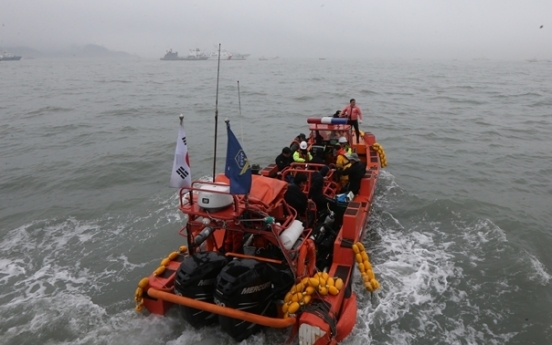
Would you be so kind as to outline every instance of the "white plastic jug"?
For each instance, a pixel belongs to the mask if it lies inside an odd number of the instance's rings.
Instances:
[[[289,227],[280,234],[280,239],[282,243],[287,250],[291,249],[303,231],[304,229],[302,222],[298,220],[294,220]]]

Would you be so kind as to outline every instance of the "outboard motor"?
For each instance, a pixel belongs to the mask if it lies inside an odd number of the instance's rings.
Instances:
[[[276,316],[276,310],[275,306],[271,301],[272,293],[271,270],[269,264],[251,259],[235,259],[223,268],[217,278],[217,282],[214,297],[215,304],[231,308],[261,315]],[[224,331],[238,341],[245,339],[259,330],[260,326],[256,324],[233,318],[220,315],[218,317],[219,323]]]
[[[216,279],[223,267],[228,263],[228,259],[224,255],[217,252],[200,252],[189,256],[182,262],[175,279],[175,294],[206,302],[213,303],[213,295],[215,287]],[[186,321],[196,328],[216,322],[217,318],[215,314],[193,308],[180,305],[181,314]]]

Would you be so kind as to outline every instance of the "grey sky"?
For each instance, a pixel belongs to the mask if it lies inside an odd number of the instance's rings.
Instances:
[[[317,57],[454,58],[552,59],[552,0],[387,0],[372,1],[256,0],[187,0],[0,0],[0,47],[22,45],[41,50],[47,47],[63,48],[72,44],[83,45],[90,43],[101,45],[111,50],[120,50],[150,58],[160,58],[169,47],[185,55],[190,48],[197,47],[208,52],[214,51],[218,43],[228,50],[260,56],[303,57]]]

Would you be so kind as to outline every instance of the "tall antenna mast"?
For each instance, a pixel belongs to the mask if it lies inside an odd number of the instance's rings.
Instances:
[[[213,170],[213,174],[212,179],[214,183],[215,181],[216,169],[216,164],[217,144],[217,140],[218,118],[218,104],[219,84],[220,62],[220,57],[221,45],[219,42],[218,51],[218,61],[217,74],[216,95],[215,116],[215,126],[214,145],[214,149]]]
[[[240,91],[239,80],[237,81],[238,93],[239,111],[240,122],[241,130],[241,139],[242,143],[244,141],[243,136],[243,122],[241,110],[241,104]]]

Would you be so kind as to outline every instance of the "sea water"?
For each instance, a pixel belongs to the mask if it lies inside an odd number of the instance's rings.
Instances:
[[[251,162],[268,165],[295,136],[306,131],[306,117],[329,116],[355,98],[363,113],[362,130],[373,132],[385,150],[389,164],[379,178],[372,217],[364,241],[381,288],[375,295],[364,290],[357,271],[353,288],[358,296],[357,324],[345,344],[552,344],[552,227],[552,139],[552,63],[516,61],[338,60],[282,59],[263,61],[222,61],[217,117],[215,111],[217,68],[215,61],[103,60],[85,59],[31,60],[0,64],[0,344],[236,344],[216,326],[195,330],[184,322],[175,308],[164,317],[135,312],[133,297],[138,281],[156,269],[163,258],[186,242],[177,232],[183,221],[175,189],[168,188],[180,113],[184,115],[193,179],[201,179],[224,169],[226,133],[224,121],[227,117]],[[286,330],[268,330],[245,340],[241,344],[282,344],[287,338]],[[213,165],[216,128],[218,147]]]

